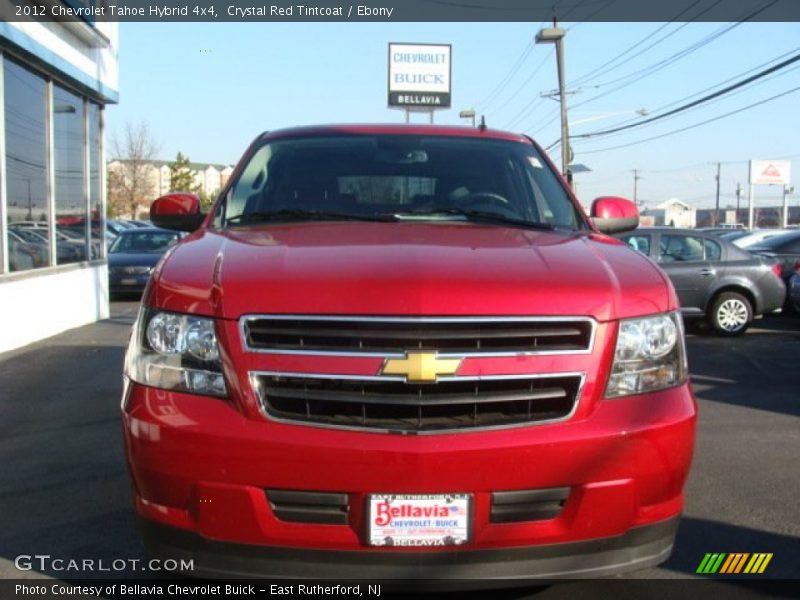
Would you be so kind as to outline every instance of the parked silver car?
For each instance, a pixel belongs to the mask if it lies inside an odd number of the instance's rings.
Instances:
[[[719,334],[731,336],[743,334],[755,317],[782,308],[786,295],[786,286],[781,278],[780,265],[776,259],[754,255],[715,235],[694,230],[665,227],[642,228],[616,236],[653,259],[669,276],[677,292],[684,318],[704,318]]]

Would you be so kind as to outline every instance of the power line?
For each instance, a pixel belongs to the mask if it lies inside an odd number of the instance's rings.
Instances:
[[[703,0],[698,0],[685,8],[669,21],[658,27],[653,33],[649,34],[622,52],[593,70],[579,77],[568,84],[571,87],[584,83],[611,71],[612,71],[654,47],[675,34],[688,24],[687,22],[628,59],[612,67],[610,67],[614,62],[628,54],[646,42],[650,40],[661,31],[678,20],[688,11]],[[696,15],[693,20],[704,13],[700,13],[700,15]],[[721,0],[717,0],[716,4]]]
[[[579,2],[568,7],[567,11],[557,16],[560,21],[564,21],[568,20],[569,15],[586,3],[587,0],[579,0]],[[558,6],[556,5],[554,9]]]
[[[521,120],[529,115],[537,107],[544,102],[545,98],[539,97],[535,97],[529,101],[503,128],[506,129],[512,129]]]
[[[596,85],[595,87],[601,87],[620,82],[624,82],[619,85],[589,98],[580,103],[576,104],[574,108],[590,103],[639,82],[646,77],[654,74],[663,69],[667,66],[695,52],[699,49],[725,34],[741,24],[742,23],[736,23],[726,26],[700,41],[654,64],[611,81]]]
[[[608,95],[632,84],[644,77],[651,75],[667,66],[667,64],[674,62],[691,54],[712,41],[727,33],[745,21],[753,18],[780,0],[771,0],[750,14],[744,17],[742,21],[719,29],[707,37],[659,62],[639,71],[628,75],[615,81],[635,76],[647,70],[651,71],[640,78],[632,80],[617,87],[592,97],[571,107],[572,109],[577,108],[595,100]],[[557,119],[557,116],[551,118],[543,125],[534,131],[533,135],[546,128]],[[705,13],[716,5],[716,2],[694,17],[695,19]],[[551,146],[559,146],[560,141]]]
[[[515,99],[518,95],[525,87],[539,72],[546,62],[548,62],[554,50],[551,47],[550,51],[534,69],[529,76],[505,102],[496,108],[494,112],[498,112],[508,105],[511,101]]]
[[[534,96],[531,100],[516,113],[504,128],[510,128],[523,119],[544,101],[544,98]],[[537,66],[532,74],[525,83],[527,83],[531,78],[537,74],[544,64],[551,60],[555,51],[552,47]]]
[[[477,105],[482,111],[501,93],[516,74],[530,55],[535,45],[534,41],[530,40],[524,50],[513,64],[509,72],[493,89],[486,98]]]
[[[533,136],[543,129],[548,126],[560,117],[559,108],[554,108],[548,115],[543,118],[538,120],[535,124],[530,127],[530,129],[533,129]],[[547,119],[547,122],[540,126],[539,125],[545,121]],[[549,115],[554,115],[552,117]]]
[[[524,61],[530,54],[535,45],[532,41],[512,67],[511,71],[493,90],[479,106],[484,111],[498,96],[520,69]],[[534,69],[532,73],[500,107],[496,108],[494,112],[498,112],[512,101],[525,87],[549,60],[554,51],[552,48],[550,51]],[[533,110],[534,103],[538,106],[537,97],[524,106],[504,127],[509,129]],[[591,2],[587,6],[598,4],[602,5],[589,15],[586,20],[590,19],[614,4],[618,0],[602,0]],[[561,19],[562,21],[575,10],[586,4],[587,0],[580,0],[577,5],[571,5]],[[554,13],[558,7],[558,1],[553,6]],[[545,24],[540,23],[539,29]]]
[[[604,2],[600,2],[602,5],[596,10],[590,14],[584,17],[582,21],[571,27],[568,32],[584,23],[589,22],[598,14],[604,11],[610,6],[619,0],[607,0]],[[594,2],[586,6],[590,6],[593,4],[597,4],[598,2]]]
[[[685,111],[686,113],[705,108],[717,102],[728,100],[733,97],[748,91],[749,85],[731,92],[726,95],[715,98],[701,105],[695,106],[690,108]],[[775,79],[786,76],[800,69],[800,65],[798,65],[780,73],[773,74],[760,82],[762,84]],[[626,135],[626,131],[620,131],[622,132],[612,133],[602,137],[596,137],[583,140],[588,143],[599,142],[605,141],[609,138]],[[684,113],[669,115],[663,120],[666,121],[683,116]],[[644,124],[643,127],[648,127],[653,124]],[[623,123],[629,123],[633,120],[628,120]]]
[[[736,83],[728,86],[718,91],[686,104],[662,114],[629,124],[570,137],[570,139],[583,139],[606,135],[646,125],[697,106],[751,83],[800,60],[800,53],[791,58]]]
[[[717,0],[713,3],[669,33],[626,60],[598,75],[610,72],[640,56],[665,40],[671,37],[708,12],[723,1]],[[710,38],[703,39],[678,52],[677,54],[688,51],[692,52],[713,40],[720,35],[727,33],[727,29],[718,35],[712,34]],[[638,71],[607,82],[594,85],[595,88],[604,87],[618,82],[638,74]],[[698,2],[690,6],[670,22],[676,22],[686,11],[700,3]],[[645,70],[661,64],[660,62],[642,70]],[[719,32],[722,30],[716,30]]]
[[[586,151],[582,151],[582,154],[590,154],[632,146],[677,134],[733,115],[777,99],[800,90],[800,85],[787,91],[724,114],[704,121],[659,135],[629,143],[605,148]]]
[[[752,73],[793,53],[800,50],[800,46],[786,52],[747,70],[736,74],[720,82],[687,96],[678,99],[656,108],[650,110],[651,113],[656,113],[675,105],[717,88],[738,78]],[[638,117],[621,120],[617,125],[622,125],[633,122],[637,122],[641,119]]]
[[[705,38],[662,60],[649,66],[616,79],[594,86],[601,87],[624,81],[621,85],[601,93],[573,106],[574,109],[620,90],[641,80],[688,56],[739,26],[748,21],[778,2],[780,0],[771,0],[735,23],[723,27]]]

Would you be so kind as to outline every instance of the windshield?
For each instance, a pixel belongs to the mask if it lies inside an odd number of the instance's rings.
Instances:
[[[153,232],[144,231],[138,232],[123,233],[119,235],[109,249],[109,253],[114,254],[124,253],[133,254],[164,253],[171,246],[179,240],[179,234],[171,232]]]
[[[582,219],[554,174],[533,146],[521,143],[501,140],[419,135],[355,135],[286,140],[265,144],[256,150],[228,194],[224,215],[225,221],[230,227],[261,220],[328,219],[433,220],[473,220],[576,229],[586,229]]]

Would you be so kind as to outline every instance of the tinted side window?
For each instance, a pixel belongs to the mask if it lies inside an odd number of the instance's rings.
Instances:
[[[698,261],[703,260],[704,254],[704,248],[702,240],[699,238],[691,236],[667,234],[661,236],[660,246],[662,259],[668,261]]]
[[[719,261],[721,258],[721,248],[719,244],[709,239],[704,239],[705,246],[705,250],[706,260],[713,261]]]
[[[646,255],[650,255],[650,249],[651,243],[650,236],[646,235],[631,235],[623,238],[626,243],[634,249]]]

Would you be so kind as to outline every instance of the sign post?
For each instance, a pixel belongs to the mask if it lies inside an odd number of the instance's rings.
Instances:
[[[791,161],[785,160],[751,160],[749,163],[749,179],[750,189],[748,205],[748,226],[751,230],[754,225],[754,206],[755,202],[754,193],[754,185],[781,185],[785,186],[789,184],[791,180]],[[788,220],[788,209],[786,201],[786,194],[784,194],[784,200],[782,220],[784,228]]]
[[[389,43],[388,48],[388,107],[404,109],[407,123],[411,112],[428,112],[432,124],[434,110],[451,107],[451,46],[447,44],[427,44]]]

